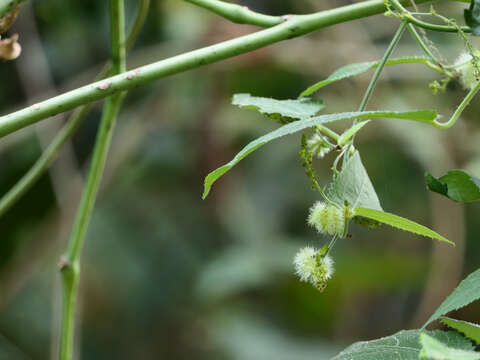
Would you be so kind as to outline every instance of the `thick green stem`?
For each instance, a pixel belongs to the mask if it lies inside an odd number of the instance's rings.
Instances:
[[[155,80],[255,50],[277,42],[296,37],[336,24],[366,17],[381,13],[386,10],[383,0],[369,0],[342,7],[307,15],[298,15],[289,17],[281,24],[258,32],[187,53],[141,67],[124,74],[111,77],[79,88],[26,108],[10,114],[0,117],[0,137],[4,136],[46,118],[90,102],[99,100],[115,93],[137,87]],[[417,3],[423,3],[429,0],[418,0]],[[406,4],[409,0],[403,0]]]
[[[468,105],[472,99],[477,93],[480,89],[480,82],[479,80],[474,88],[472,88],[457,108],[452,116],[448,121],[443,123],[438,121],[436,121],[432,124],[436,127],[442,129],[447,129],[453,126],[460,116],[463,111]]]
[[[52,142],[42,154],[32,167],[0,200],[0,217],[14,205],[41,177],[48,169],[51,163],[55,160],[64,144],[72,137],[94,104],[90,103],[76,109],[69,118],[66,123],[55,137]],[[127,51],[133,46],[145,21],[149,8],[150,0],[141,0],[134,23],[131,27],[129,33],[126,43]],[[111,62],[108,62],[96,78],[98,80],[103,78],[109,74],[111,70]]]
[[[62,323],[60,345],[60,360],[71,360],[73,355],[76,302],[80,272],[80,259],[87,230],[90,221],[101,180],[112,136],[116,118],[123,100],[125,93],[118,93],[108,98],[105,103],[104,109],[85,188],[82,197],[67,251],[61,261],[61,270],[63,286]],[[123,0],[110,0],[112,73],[120,73],[126,70],[125,54],[124,13],[124,5]]]
[[[184,0],[186,1],[211,11],[235,23],[242,24],[249,24],[264,27],[269,27],[277,25],[284,21],[284,17],[280,16],[274,16],[266,15],[254,12],[246,7],[217,0]]]

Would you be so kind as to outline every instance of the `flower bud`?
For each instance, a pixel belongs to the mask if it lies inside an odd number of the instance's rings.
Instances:
[[[331,151],[332,147],[321,134],[315,134],[307,140],[307,146],[309,150],[312,154],[318,158],[323,158],[327,153]]]
[[[466,90],[470,90],[476,86],[479,80],[480,74],[478,73],[478,58],[474,59],[470,54],[466,53],[462,53],[455,62],[455,66],[458,73],[459,73],[460,81]],[[478,57],[478,49],[474,52]],[[476,67],[475,62],[477,62],[477,66]]]
[[[310,213],[308,219],[308,224],[316,228],[318,232],[330,235],[343,234],[345,226],[345,212],[341,209],[335,205],[331,204],[327,204],[318,200],[310,209]]]
[[[326,287],[327,282],[332,276],[334,271],[333,262],[330,256],[321,256],[320,251],[312,247],[306,247],[299,250],[295,257],[293,262],[295,267],[296,273],[300,278],[301,281],[308,282],[315,286],[320,292]]]

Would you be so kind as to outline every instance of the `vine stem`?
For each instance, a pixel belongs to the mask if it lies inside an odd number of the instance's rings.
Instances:
[[[76,303],[80,273],[80,259],[87,229],[91,217],[102,176],[112,136],[116,118],[125,94],[123,91],[108,98],[105,103],[100,126],[86,183],[67,250],[62,259],[60,265],[63,289],[62,319],[59,360],[71,360],[73,356],[74,342],[75,316]],[[111,36],[111,60],[113,73],[125,72],[126,64],[124,5],[123,0],[110,0]]]
[[[89,103],[78,108],[73,112],[65,124],[39,158],[35,163],[23,177],[0,199],[0,217],[6,212],[35,184],[48,169],[51,164],[55,159],[63,146],[74,134],[92,107],[94,103]],[[139,5],[136,17],[130,29],[126,44],[127,51],[132,48],[146,19],[150,3],[150,0],[142,0]],[[112,66],[110,60],[97,76],[97,80],[102,79],[110,73]]]
[[[126,74],[117,75],[76,89],[7,115],[0,117],[0,137],[4,136],[46,118],[90,102],[99,100],[115,93],[143,85],[152,81],[245,53],[264,47],[271,44],[303,35],[336,24],[366,17],[381,13],[386,10],[383,0],[369,0],[308,15],[294,15],[285,17],[285,21],[278,25],[260,31],[211,46],[189,52],[131,70]],[[417,3],[424,3],[430,0],[418,0]],[[406,4],[409,0],[401,0]]]

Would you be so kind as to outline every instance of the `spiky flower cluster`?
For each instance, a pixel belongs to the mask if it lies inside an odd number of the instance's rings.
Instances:
[[[307,140],[307,146],[309,150],[312,154],[318,158],[323,158],[327,153],[331,151],[332,147],[322,135],[318,134],[315,134]]]
[[[478,72],[478,66],[479,65],[475,66],[476,59],[473,59],[469,53],[462,53],[457,59],[455,63],[456,68],[460,76],[460,80],[463,86],[466,90],[470,90],[477,85],[480,75]],[[475,52],[477,56],[480,55],[477,49]]]
[[[308,218],[308,224],[316,228],[318,232],[330,235],[343,234],[345,226],[345,211],[335,205],[331,204],[327,204],[318,200],[310,209],[310,212]]]
[[[332,276],[334,271],[333,262],[330,256],[321,256],[320,251],[312,247],[303,247],[296,255],[293,262],[295,267],[296,273],[300,278],[301,281],[308,282],[315,286],[320,292],[326,287],[327,282]]]

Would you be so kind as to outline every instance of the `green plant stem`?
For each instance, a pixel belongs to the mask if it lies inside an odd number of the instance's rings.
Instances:
[[[62,319],[59,360],[72,360],[74,340],[75,316],[76,303],[80,273],[80,259],[87,229],[91,217],[102,176],[112,136],[116,118],[125,94],[123,91],[108,98],[105,103],[104,109],[85,188],[82,197],[67,251],[63,257],[60,265],[62,277],[63,290]],[[123,0],[110,0],[111,36],[111,49],[112,73],[119,73],[124,72],[126,68],[126,62],[124,10]]]
[[[323,134],[338,142],[340,135],[335,132],[327,127],[323,125],[317,125],[317,127],[316,128]]]
[[[471,89],[466,96],[462,101],[455,111],[451,118],[446,122],[443,123],[436,120],[434,121],[433,125],[438,128],[443,129],[448,129],[453,126],[460,116],[463,111],[480,89],[480,82],[479,80],[474,88]]]
[[[423,41],[413,25],[412,24],[408,24],[408,29],[414,38],[425,53],[431,60],[438,64],[442,64],[441,63],[430,50],[427,45]]]
[[[398,29],[388,47],[382,58],[380,63],[377,68],[370,82],[359,107],[358,111],[364,111],[372,94],[379,77],[388,60],[388,59],[401,38],[408,24],[409,23],[403,22]]]
[[[55,160],[64,144],[72,137],[92,107],[94,103],[89,103],[76,109],[69,118],[66,123],[55,137],[51,143],[36,162],[22,178],[0,199],[0,217],[14,205],[41,177],[48,169],[52,162]],[[132,48],[146,19],[150,3],[150,0],[142,0],[139,5],[136,17],[130,28],[126,44],[127,51]],[[109,74],[111,70],[111,62],[109,61],[95,79],[100,80]]]
[[[277,25],[283,22],[285,17],[281,16],[274,16],[266,15],[254,12],[246,7],[217,0],[185,0],[185,1],[207,9],[235,23],[242,24],[248,24],[263,27],[269,27]]]
[[[99,100],[115,93],[133,88],[159,79],[255,50],[280,41],[300,36],[336,24],[366,17],[381,13],[386,10],[383,0],[368,0],[345,6],[308,15],[298,15],[289,17],[281,24],[258,32],[180,55],[131,70],[126,74],[117,75],[76,89],[7,115],[0,117],[0,137],[4,136],[46,118],[90,102]],[[417,3],[423,3],[429,0],[418,0]],[[408,0],[403,0],[406,4]]]
[[[18,5],[24,1],[25,0],[0,0],[0,18],[2,17],[8,12],[12,10],[18,6]]]

